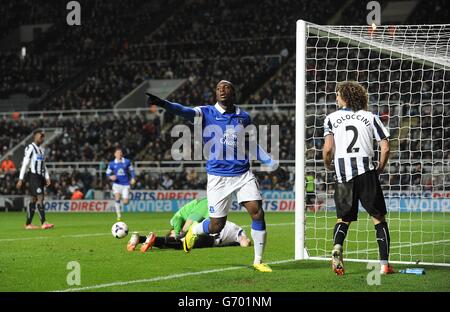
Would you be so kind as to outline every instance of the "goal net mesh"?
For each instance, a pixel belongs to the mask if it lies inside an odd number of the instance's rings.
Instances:
[[[306,53],[297,52],[297,62],[305,62],[306,71],[305,144],[305,199],[306,226],[305,231],[305,245],[310,257],[329,259],[333,242],[333,228],[336,221],[336,215],[333,197],[334,187],[334,174],[325,170],[322,159],[323,135],[324,117],[337,109],[335,91],[337,82],[352,80],[359,81],[369,92],[369,110],[378,115],[389,131],[391,150],[389,161],[384,173],[380,177],[388,212],[387,218],[391,234],[390,261],[450,264],[450,97],[450,25],[392,26],[320,26],[306,23]],[[344,258],[360,260],[378,260],[378,249],[372,220],[360,205],[359,220],[351,224],[344,246]],[[375,159],[378,159],[378,147],[374,140]]]

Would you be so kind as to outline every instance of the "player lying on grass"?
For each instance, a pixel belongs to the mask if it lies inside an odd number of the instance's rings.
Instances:
[[[182,117],[187,120],[201,125],[204,146],[209,154],[206,162],[207,180],[207,193],[209,213],[209,218],[191,227],[186,235],[183,246],[184,252],[189,252],[194,247],[196,239],[201,235],[217,234],[224,228],[231,205],[232,195],[236,195],[238,202],[246,208],[252,220],[251,233],[254,243],[254,259],[253,266],[255,270],[262,272],[271,272],[272,270],[267,264],[263,263],[262,259],[266,243],[266,226],[261,196],[256,178],[250,169],[249,155],[250,151],[242,152],[242,146],[239,146],[237,138],[245,136],[245,127],[251,125],[250,115],[236,105],[236,91],[234,86],[230,81],[222,80],[216,86],[215,95],[218,102],[214,105],[206,105],[193,108],[170,102],[148,93],[147,104],[157,105],[164,108],[169,112]],[[259,146],[257,150],[253,152],[262,163],[274,169],[277,163]],[[256,134],[250,136],[251,143],[256,142]]]
[[[181,249],[183,243],[181,239],[193,224],[200,222],[208,217],[208,205],[206,197],[201,199],[195,199],[185,205],[177,211],[170,221],[171,228],[167,236],[162,237],[158,237],[152,232],[146,236],[139,236],[138,232],[133,232],[127,247],[127,251],[134,251],[137,245],[141,243],[141,251],[144,252],[153,247],[164,248],[170,248]],[[223,246],[237,243],[244,247],[250,246],[250,242],[242,228],[231,222],[228,222],[219,235],[211,236],[203,236],[197,240],[195,246],[199,248],[206,247]]]
[[[176,243],[177,245],[180,241],[179,239],[184,236],[190,227],[194,222],[199,222],[207,218],[208,218],[208,207],[206,198],[200,199],[195,199],[191,201],[179,209],[173,216],[170,221],[171,228],[168,235],[164,237],[170,237],[171,232],[173,233],[171,238],[166,240],[166,244]],[[146,237],[143,237],[144,242],[137,236],[133,234],[127,246],[128,251],[133,251],[138,243],[145,243],[141,248],[141,251],[145,252],[151,246],[145,244]],[[158,239],[158,244],[160,241]]]
[[[383,171],[389,158],[389,133],[377,116],[368,111],[368,94],[364,87],[354,81],[342,82],[337,85],[336,91],[338,110],[325,117],[324,128],[325,142],[323,150],[323,159],[327,169],[335,171],[337,179],[335,186],[334,198],[336,206],[337,222],[334,228],[334,244],[332,254],[332,268],[337,275],[345,274],[343,259],[343,252],[342,248],[350,223],[357,220],[359,201],[372,218],[375,228],[381,266],[381,274],[393,273],[393,268],[388,264],[390,240],[389,230],[385,217],[387,212],[383,193],[380,185],[379,176]],[[377,168],[373,162],[374,158],[373,143],[374,138],[378,141],[380,148],[380,159]],[[331,162],[334,154],[334,167]]]
[[[201,236],[195,241],[194,248],[222,247],[229,246],[236,246],[247,247],[251,245],[251,241],[247,236],[244,230],[239,226],[233,222],[227,221],[225,226],[219,234],[203,235]],[[152,231],[146,236],[139,235],[139,232],[133,232],[130,240],[127,245],[127,251],[134,251],[138,244],[142,244],[140,249],[142,253],[154,247],[163,249],[161,248],[183,249],[183,242],[184,238],[181,236],[176,237],[174,230],[171,230],[168,236],[157,236]]]
[[[200,222],[209,217],[208,210],[208,203],[207,198],[201,198],[199,199],[195,199],[186,204],[178,210],[170,220],[171,230],[169,231],[173,231],[173,236],[177,239],[185,236],[185,235],[191,226],[194,222]]]

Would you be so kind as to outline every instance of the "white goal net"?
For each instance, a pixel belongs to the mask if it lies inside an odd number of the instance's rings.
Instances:
[[[359,81],[369,92],[369,110],[378,115],[390,132],[391,153],[385,172],[380,178],[388,211],[387,219],[391,235],[390,262],[450,265],[450,25],[390,26],[321,26],[297,21],[296,125],[296,258],[329,259],[333,243],[333,227],[337,219],[333,198],[334,178],[332,173],[325,170],[322,159],[323,133],[323,122],[326,115],[336,110],[335,90],[337,82],[350,80]],[[351,224],[344,246],[344,256],[347,261],[369,261],[378,259],[378,250],[373,223],[361,206],[358,221]],[[302,253],[304,246],[308,254]]]

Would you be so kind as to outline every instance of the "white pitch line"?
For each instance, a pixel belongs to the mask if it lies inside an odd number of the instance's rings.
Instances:
[[[225,268],[193,272],[177,274],[170,275],[157,277],[153,278],[136,280],[126,281],[121,281],[103,284],[94,285],[90,286],[74,288],[70,288],[61,290],[51,291],[54,292],[67,292],[82,291],[96,289],[118,286],[124,286],[133,284],[144,283],[148,283],[161,281],[182,278],[189,276],[193,276],[206,274],[222,272],[247,268],[249,266],[234,266]],[[287,260],[283,260],[271,262],[267,264],[278,264],[291,262],[298,261],[294,259],[289,259]]]
[[[53,291],[54,292],[68,292],[81,291],[104,288],[112,287],[117,286],[124,286],[134,284],[145,283],[149,283],[180,278],[191,276],[201,275],[211,273],[216,273],[221,272],[241,269],[249,267],[247,266],[235,266],[225,268],[186,273],[176,274],[146,279],[135,280],[127,281],[121,281],[103,284],[99,284],[90,286],[74,288],[70,288],[66,289]],[[416,243],[404,245],[393,246],[390,248],[401,248],[408,247],[411,245],[415,245],[436,244],[441,243],[450,242],[450,240],[441,240],[439,241],[432,241],[420,243]],[[268,264],[276,264],[287,263],[297,261],[301,261],[294,259],[287,259],[278,261],[268,262]],[[281,223],[279,224],[272,224],[272,226],[289,225],[294,223]],[[368,249],[358,252],[364,252],[371,251],[374,249]],[[354,253],[355,252],[350,252],[346,254]]]
[[[408,243],[410,244],[390,246],[390,249],[395,249],[412,247],[417,246],[434,244],[438,244],[450,242],[450,239],[446,239],[448,240],[431,241],[418,243]],[[368,249],[357,251],[353,251],[347,252],[344,254],[354,254],[370,252],[380,250],[377,248],[370,248],[372,249]]]
[[[35,237],[17,238],[4,239],[0,239],[0,242],[7,242],[23,240],[31,240],[44,239],[65,238],[80,238],[87,237],[100,236],[104,236],[111,235],[111,233],[94,233],[88,234],[90,233],[86,233],[84,234],[74,234],[58,236],[39,236]],[[156,230],[153,232],[159,232],[167,230],[167,229],[163,230]],[[146,232],[144,231],[137,231],[140,232]]]
[[[61,290],[57,290],[53,292],[68,292],[81,291],[104,288],[112,287],[117,286],[124,286],[134,284],[145,283],[149,283],[180,278],[191,276],[201,275],[211,273],[215,273],[248,268],[248,266],[235,266],[225,268],[201,271],[195,272],[176,274],[146,279],[135,280],[114,282],[105,284],[101,284],[83,287],[75,288],[70,288]],[[409,245],[417,245],[434,244],[441,243],[450,242],[450,240],[441,240],[439,241],[434,241],[404,245],[393,246],[390,248],[400,248],[409,247]],[[290,259],[277,261],[267,263],[270,264],[276,264],[287,263],[302,260]],[[372,249],[369,249],[358,252],[364,252],[374,250]],[[355,252],[350,252],[349,254]],[[290,224],[286,223],[285,225]]]
[[[109,233],[93,233],[89,234],[87,233],[85,234],[76,234],[57,236],[42,236],[30,237],[18,238],[0,239],[0,243],[3,242],[23,241],[24,240],[34,240],[54,238],[79,238],[88,237],[99,236],[103,236],[112,235]],[[272,227],[277,226],[281,226],[294,225],[295,223],[291,222],[293,223],[283,223],[267,224],[267,226],[271,226]],[[167,231],[167,229],[161,229],[157,230],[154,230],[154,232],[160,232]],[[249,227],[249,225],[244,225],[243,228],[245,228]],[[140,230],[142,231],[137,231],[140,232],[145,232],[149,230]]]
[[[0,242],[7,242],[16,241],[29,240],[33,240],[46,239],[49,237],[26,237],[24,238],[16,238],[4,239],[0,239]]]

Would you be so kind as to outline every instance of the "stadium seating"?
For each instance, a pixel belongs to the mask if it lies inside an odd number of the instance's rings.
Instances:
[[[53,24],[49,30],[27,46],[28,50],[28,57],[23,61],[18,58],[18,47],[12,50],[1,53],[0,68],[3,74],[0,79],[0,93],[3,98],[9,97],[13,93],[26,93],[36,97],[50,94],[59,88],[71,83],[76,76],[85,74],[92,66],[97,65],[117,51],[126,48],[130,40],[152,21],[149,16],[161,14],[162,2],[168,7],[175,1],[152,1],[152,4],[145,4],[144,0],[120,1],[110,1],[104,0],[83,2],[83,31],[79,28],[67,26],[65,18],[60,18],[61,11],[66,12],[67,1],[40,1],[32,4],[23,0],[12,6],[14,12],[20,17],[18,25],[42,22]],[[28,85],[32,85],[41,82],[39,92],[28,92]],[[3,29],[3,36],[17,23],[7,21],[8,28]],[[27,18],[27,10],[23,10],[24,6],[29,9],[30,14]],[[38,104],[32,109],[43,109]],[[8,12],[8,17],[14,17],[15,15]],[[153,19],[155,24],[158,19]]]
[[[17,122],[13,120],[0,124],[4,127],[0,141],[6,144],[14,141],[8,140],[8,136],[15,137],[16,144],[33,129],[44,126],[62,128],[64,133],[46,147],[47,161],[51,163],[72,162],[99,162],[106,164],[111,160],[115,146],[121,146],[124,150],[125,155],[134,161],[151,161],[172,160],[171,153],[171,146],[175,139],[170,137],[170,131],[161,131],[161,123],[159,118],[153,114],[134,113],[120,116],[112,114],[88,118],[62,118],[28,119]],[[269,110],[254,114],[253,121],[256,125],[273,124],[279,124],[282,137],[288,138],[294,136],[294,119],[287,117],[293,114],[288,111],[275,113]],[[205,186],[204,176],[198,175],[199,182],[195,179],[185,184],[189,169],[182,172],[170,175],[174,182],[171,188],[183,189],[196,186]],[[59,194],[71,194],[67,190],[73,183],[72,175],[56,173],[58,183],[48,190],[54,195]],[[139,178],[138,186],[143,188],[152,186],[156,189],[162,189],[162,174],[143,173]],[[17,177],[18,171],[14,174],[7,174],[0,184],[0,189],[11,194],[16,192],[14,185],[9,183]],[[294,147],[286,141],[280,144],[280,159],[289,160],[294,158]],[[97,175],[91,174],[94,185],[103,190],[108,183],[103,173],[102,179],[97,179]],[[288,188],[293,186],[287,182],[288,177],[281,176],[277,173],[279,184],[270,189]],[[89,191],[84,184],[80,184],[80,179],[75,177],[80,187],[84,192]],[[173,121],[164,126],[169,130],[177,121]],[[61,187],[67,191],[59,192]],[[6,152],[8,145],[3,145]],[[269,175],[272,180],[274,175]]]
[[[71,28],[55,18],[55,9],[67,2],[61,1],[43,1],[40,8],[26,6],[27,0],[18,0],[12,7],[0,9],[16,12],[0,23],[0,38],[5,37],[13,27],[30,23],[51,22],[55,24],[51,30],[29,46],[29,56],[21,61],[16,52],[0,51],[0,99],[8,98],[11,94],[20,93],[42,100],[31,109],[49,110],[109,109],[144,80],[159,78],[188,78],[186,83],[169,96],[171,100],[193,106],[214,102],[214,86],[222,77],[231,80],[238,86],[241,103],[266,104],[293,103],[295,94],[295,20],[300,18],[320,24],[326,23],[346,1],[326,0],[320,10],[310,1],[267,0],[259,1],[189,1],[181,3],[172,0],[166,5],[177,5],[171,16],[149,28],[142,26],[151,24],[155,15],[162,16],[161,0],[150,5],[141,0],[132,0],[125,5],[122,1],[106,1],[86,2],[90,13],[83,18],[84,33]],[[171,139],[161,126],[159,118],[150,120],[144,115],[111,116],[87,120],[77,118],[5,120],[0,121],[0,155],[5,155],[7,151],[38,127],[63,127],[64,134],[48,146],[48,162],[89,161],[108,161],[114,146],[121,145],[133,160],[150,161],[170,160]],[[450,142],[436,139],[448,136],[450,130],[441,126],[432,131],[428,125],[449,125],[447,107],[443,105],[421,105],[421,101],[428,100],[426,91],[419,99],[413,92],[411,98],[397,98],[389,93],[390,83],[373,83],[375,77],[370,77],[363,71],[353,79],[368,81],[369,91],[380,95],[370,101],[375,102],[399,100],[410,104],[409,110],[402,112],[403,117],[413,116],[408,121],[423,128],[413,133],[419,140],[411,142],[400,133],[400,139],[393,144],[392,153],[399,153],[402,160],[420,157],[449,159]],[[308,102],[324,104],[320,108],[307,106],[308,114],[318,114],[318,118],[307,118],[307,146],[309,154],[320,154],[322,142],[312,139],[312,131],[322,131],[323,118],[328,109],[325,103],[334,101],[333,90],[324,90],[325,83],[308,86],[308,90],[317,92],[317,97],[308,97]],[[252,117],[256,124],[281,124],[280,159],[294,160],[294,146],[287,141],[294,139],[293,113],[269,113],[262,111]],[[421,1],[409,17],[407,23],[422,24],[428,22],[429,15],[420,14],[427,2]],[[139,178],[142,187],[161,188],[162,179],[159,174],[147,174]],[[323,72],[317,71],[325,65],[320,62],[307,64],[308,74],[318,73],[318,80],[337,80],[334,76],[322,77]],[[58,189],[70,188],[74,177],[63,175],[52,194],[69,194]],[[346,13],[336,24],[364,23],[359,15]],[[187,171],[171,175],[172,187],[185,188],[185,184],[178,182],[186,179]],[[412,165],[394,164],[396,172],[410,172],[412,177],[419,169]],[[7,173],[1,183],[2,191],[14,192],[11,182],[13,177]],[[288,177],[265,186],[269,188],[291,188]],[[438,0],[436,15],[439,19],[447,16],[445,0]],[[408,78],[414,74],[403,69],[399,84],[409,89]],[[370,66],[380,66],[380,71],[402,65],[374,61]],[[393,129],[400,129],[402,125],[397,118],[383,119]],[[96,188],[104,189],[106,181],[93,175],[92,180]],[[392,185],[407,184],[393,173],[390,177]],[[166,129],[180,120],[167,116]],[[426,90],[443,88],[442,84],[425,85]],[[420,110],[427,110],[428,114],[420,119],[414,116]],[[390,115],[388,107],[382,106],[380,114]],[[202,186],[205,181],[194,181],[191,186]],[[379,81],[387,81],[386,71],[383,76],[375,78]],[[43,20],[39,10],[48,12]],[[331,177],[317,176],[320,182]],[[273,181],[273,176],[260,178]],[[387,175],[382,177],[386,183]]]
[[[293,55],[295,40],[295,21],[299,14],[304,13],[305,19],[323,23],[331,16],[339,1],[327,1],[326,13],[321,13],[308,1],[236,1],[228,1],[218,4],[214,1],[188,2],[177,11],[154,32],[141,41],[129,41],[126,49],[116,49],[107,64],[88,76],[80,85],[71,88],[65,95],[53,98],[41,109],[71,109],[110,108],[122,97],[133,89],[139,82],[149,78],[189,78],[189,82],[174,94],[172,98],[188,104],[201,104],[211,102],[210,91],[221,78],[233,79],[241,90],[241,102],[245,100],[286,61],[288,57]],[[206,16],[200,12],[208,12]],[[225,29],[219,32],[219,28]]]
[[[19,26],[30,24],[38,24],[50,22],[54,22],[57,18],[57,6],[58,2],[65,7],[66,1],[44,0],[35,0],[31,1],[23,0],[15,0],[17,1],[4,2],[0,8],[0,14],[2,18],[0,21],[0,39],[2,39]]]

